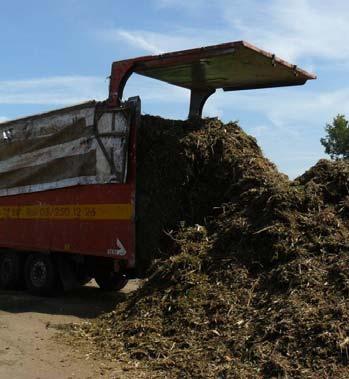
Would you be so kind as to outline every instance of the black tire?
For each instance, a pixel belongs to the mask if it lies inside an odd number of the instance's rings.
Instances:
[[[59,285],[59,280],[57,271],[53,261],[50,255],[38,254],[34,254],[29,256],[26,262],[25,267],[25,279],[27,287],[30,293],[35,295],[46,296],[51,296],[57,293]]]
[[[97,283],[100,289],[104,291],[118,291],[125,287],[128,281],[126,275],[118,273],[112,272],[108,272],[110,273],[99,274],[95,275],[95,280]]]
[[[18,254],[14,252],[10,252],[6,253],[0,253],[0,288],[8,290],[17,289],[19,288],[22,282],[22,261]]]

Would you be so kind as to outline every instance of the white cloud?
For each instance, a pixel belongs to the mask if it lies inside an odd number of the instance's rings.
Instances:
[[[335,91],[314,89],[303,87],[295,87],[293,88],[286,88],[250,91],[240,91],[229,93],[217,92],[208,100],[207,107],[215,110],[216,115],[222,115],[223,120],[228,121],[238,119],[246,132],[256,137],[266,156],[276,163],[281,171],[285,172],[292,178],[297,176],[316,163],[318,159],[325,157],[324,150],[320,143],[320,139],[325,133],[324,129],[326,122],[330,122],[337,113],[349,112],[349,88],[343,88]]]
[[[144,35],[136,31],[129,31],[118,29],[107,33],[108,38],[114,38],[117,40],[124,41],[137,48],[139,48],[152,54],[160,54],[164,51],[158,46],[157,40],[155,44],[150,41],[154,39],[152,33],[147,33]]]
[[[270,140],[279,141],[284,145],[291,144],[306,143],[306,141],[319,143],[319,139],[323,135],[325,123],[331,121],[336,114],[344,112],[349,109],[349,88],[340,89],[336,91],[328,91],[308,90],[302,87],[290,89],[274,89],[250,91],[242,91],[230,93],[217,92],[208,101],[207,106],[215,110],[217,115],[228,121],[232,118],[238,118],[243,115],[243,126],[247,128],[249,132],[263,141],[271,144]],[[313,155],[313,150],[306,153]],[[318,148],[316,155],[320,151]]]
[[[145,52],[149,54],[159,54],[172,51],[198,47],[202,46],[208,43],[213,43],[220,40],[215,33],[198,33],[197,29],[184,28],[180,28],[169,33],[162,33],[136,29],[134,30],[128,30],[117,28],[114,29],[102,30],[97,33],[98,37],[105,41],[108,41],[113,43],[120,42],[140,52],[139,54]]]
[[[306,119],[313,116],[322,118],[328,114],[339,113],[346,109],[349,109],[349,88],[339,89],[335,91],[317,90],[310,90],[300,87],[301,88],[286,89],[282,88],[278,89],[274,89],[225,93],[220,91],[209,100],[215,103],[217,107],[221,107],[226,108],[230,105],[240,109],[252,112],[257,111],[266,114],[273,123],[277,125],[281,125],[286,121],[297,121]]]
[[[40,78],[24,80],[0,81],[0,104],[30,104],[53,105],[68,105],[92,99],[102,100],[108,97],[108,83],[105,79],[97,77],[81,76],[57,76],[55,77]]]
[[[349,2],[336,0],[329,5],[328,1],[320,0],[295,0],[291,1],[275,0],[265,3],[255,1],[245,2],[236,13],[236,2],[220,1],[226,22],[238,31],[242,38],[250,40],[264,48],[275,52],[286,59],[294,61],[306,57],[330,60],[336,59],[341,61],[349,59],[349,47],[345,39],[349,32],[349,25],[347,18],[349,11]],[[251,7],[254,11],[251,18]]]
[[[346,41],[349,30],[348,16],[349,12],[349,2],[345,0],[337,0],[329,4],[328,0],[273,0],[266,2],[258,0],[195,0],[191,1],[179,0],[154,0],[157,5],[163,8],[172,8],[185,14],[189,11],[206,16],[212,12],[216,20],[221,20],[221,27],[209,28],[209,26],[202,27],[196,31],[196,35],[203,35],[207,39],[210,35],[219,36],[221,42],[231,41],[233,35],[237,41],[243,39],[275,53],[284,59],[296,62],[300,60],[309,70],[313,68],[313,58],[320,58],[327,61],[337,60],[345,63],[349,57],[349,46]]]

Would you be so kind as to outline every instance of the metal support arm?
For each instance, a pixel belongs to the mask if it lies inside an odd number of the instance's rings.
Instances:
[[[215,93],[215,89],[211,89],[199,90],[192,89],[191,92],[190,106],[188,118],[190,119],[197,118],[201,118],[202,114],[203,108],[208,98],[214,93]]]

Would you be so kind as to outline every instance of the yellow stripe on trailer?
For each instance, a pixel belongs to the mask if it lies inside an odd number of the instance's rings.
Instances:
[[[65,220],[77,219],[80,220],[131,220],[132,216],[132,204],[128,203],[114,204],[92,204],[46,205],[35,205],[13,206],[0,206],[0,220],[9,219],[32,219]]]

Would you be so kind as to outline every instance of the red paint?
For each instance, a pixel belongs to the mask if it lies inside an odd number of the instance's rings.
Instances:
[[[0,246],[21,250],[66,252],[90,255],[112,257],[107,254],[108,249],[116,249],[117,239],[121,241],[128,253],[123,257],[111,256],[116,259],[121,258],[129,262],[129,266],[133,266],[135,253],[134,232],[134,218],[130,220],[92,220],[85,221],[73,219],[67,220],[13,219],[0,220]],[[60,205],[75,204],[73,205],[116,203],[134,203],[133,199],[134,187],[133,182],[126,184],[92,185],[80,186],[0,198],[0,206],[15,205],[34,205],[39,204]]]
[[[43,205],[58,205],[115,204],[132,204],[133,210],[133,216],[131,220],[92,220],[85,221],[74,219],[61,220],[25,219],[0,219],[0,247],[29,251],[62,252],[105,257],[127,261],[127,268],[133,268],[135,264],[135,219],[134,215],[135,205],[136,175],[136,130],[139,119],[138,110],[131,121],[130,130],[129,150],[127,179],[125,184],[86,185],[4,197],[0,197],[0,206]],[[108,255],[108,250],[117,248],[117,239],[121,241],[127,252],[125,256]]]

